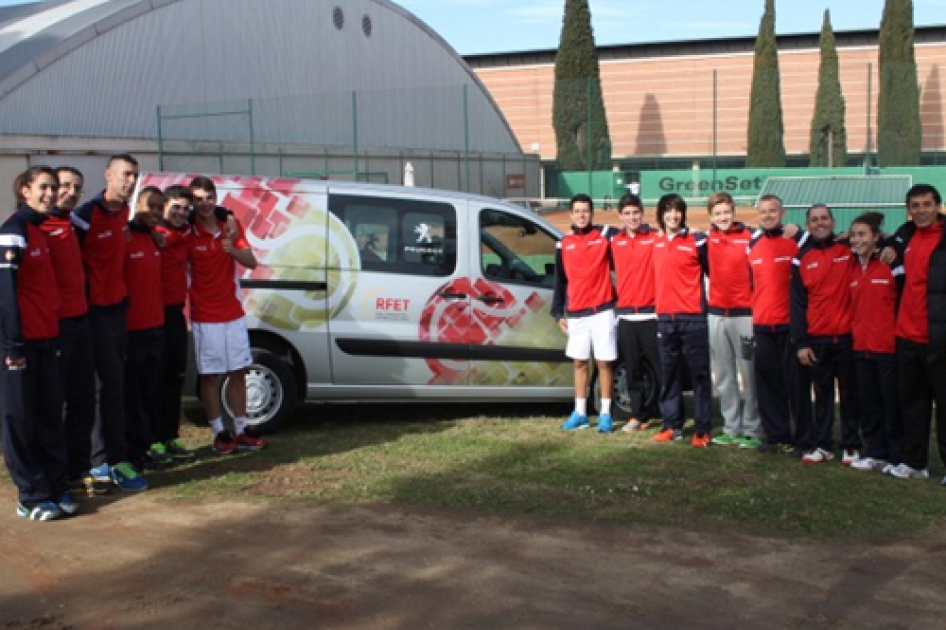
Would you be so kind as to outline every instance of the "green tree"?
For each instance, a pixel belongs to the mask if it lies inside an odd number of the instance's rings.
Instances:
[[[755,45],[753,74],[748,132],[747,167],[781,167],[785,165],[784,132],[780,92],[780,78],[777,43],[775,33],[775,9],[774,0],[766,0],[765,7]]]
[[[913,5],[911,0],[886,0],[879,33],[879,63],[880,81],[878,103],[878,127],[877,134],[878,162],[880,166],[909,165],[919,165],[922,139],[922,131],[919,106],[919,90],[914,49]]]
[[[556,135],[558,165],[560,170],[571,171],[590,169],[609,169],[611,162],[611,145],[601,87],[599,64],[592,29],[590,11],[587,0],[566,0],[560,43],[555,64],[555,82],[553,106],[553,122]]]
[[[847,158],[845,115],[845,103],[841,88],[839,72],[839,63],[834,34],[831,24],[829,11],[825,10],[822,30],[820,37],[820,56],[819,83],[811,126],[810,153],[810,166],[844,166]]]

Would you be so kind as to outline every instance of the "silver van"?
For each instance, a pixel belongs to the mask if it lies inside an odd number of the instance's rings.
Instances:
[[[480,401],[563,401],[572,398],[572,364],[563,354],[565,339],[548,313],[552,297],[556,243],[561,235],[551,224],[521,207],[485,197],[439,190],[315,180],[215,176],[219,204],[235,212],[260,263],[254,271],[246,270],[241,280],[255,363],[248,374],[248,412],[259,430],[272,431],[286,420],[297,402]],[[139,186],[187,184],[193,176],[181,174],[142,174]]]

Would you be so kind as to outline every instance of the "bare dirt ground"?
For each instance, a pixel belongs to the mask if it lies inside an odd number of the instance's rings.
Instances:
[[[290,503],[186,502],[170,500],[162,491],[82,500],[86,513],[63,522],[37,523],[14,518],[12,487],[0,488],[0,628],[175,628],[365,628],[374,630],[430,628],[510,629],[643,628],[797,628],[807,626],[866,629],[946,628],[945,530],[912,539],[850,544],[799,543],[709,531],[604,526],[585,522],[506,521],[450,512],[404,509],[387,505],[330,509]]]

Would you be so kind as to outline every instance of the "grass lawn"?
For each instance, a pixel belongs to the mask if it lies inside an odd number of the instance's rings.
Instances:
[[[808,467],[787,456],[764,455],[731,447],[692,448],[687,441],[660,445],[650,440],[654,432],[603,435],[591,430],[567,433],[559,429],[562,406],[438,405],[311,406],[298,410],[293,425],[272,438],[266,451],[232,457],[216,457],[208,449],[209,431],[186,425],[183,438],[201,451],[196,462],[147,475],[153,489],[169,498],[199,500],[234,498],[271,502],[306,501],[338,506],[379,502],[446,509],[511,519],[526,517],[550,521],[582,521],[704,528],[791,538],[860,539],[919,533],[942,523],[946,514],[946,488],[939,486],[939,477],[927,480],[898,480],[878,474],[852,471],[835,462]]]

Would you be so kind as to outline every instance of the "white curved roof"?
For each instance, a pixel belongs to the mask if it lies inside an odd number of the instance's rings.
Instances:
[[[359,145],[453,150],[464,149],[466,136],[471,151],[521,152],[510,128],[482,84],[450,46],[413,15],[388,0],[55,0],[0,9],[0,132],[79,136],[148,138],[157,135],[157,106],[193,112],[214,110],[200,104],[252,101],[255,141],[346,145],[357,125]],[[189,139],[246,140],[245,121],[201,119],[182,121],[164,134]],[[464,85],[470,126],[464,129]]]

